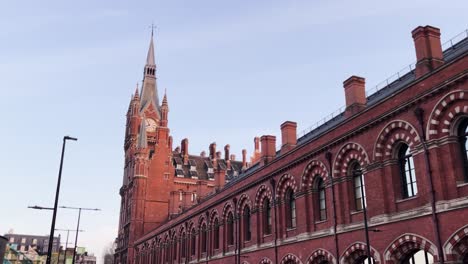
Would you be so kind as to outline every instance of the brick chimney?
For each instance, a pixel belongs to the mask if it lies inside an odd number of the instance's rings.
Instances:
[[[260,144],[260,139],[259,137],[255,137],[254,140],[254,152],[251,158],[251,163],[253,164],[259,161],[260,157],[261,157]]]
[[[226,171],[217,167],[216,169],[215,167],[214,174],[215,188],[218,189],[218,190],[223,188],[225,184]]]
[[[231,154],[230,156],[230,160],[233,161],[237,160],[236,159],[236,158],[235,154]]]
[[[420,26],[416,28],[412,31],[412,35],[414,42],[416,53],[416,57],[417,59],[415,75],[417,79],[418,78],[423,75],[431,71],[444,64],[441,44],[440,37],[440,29],[435,27],[429,26],[428,25],[424,27]]]
[[[345,113],[345,117],[351,116],[363,110],[366,106],[367,100],[365,92],[365,79],[361,77],[356,76],[352,76],[343,82],[343,85],[345,90],[346,108]]]
[[[210,144],[209,147],[209,157],[210,159],[214,159],[216,158],[215,153],[216,155],[216,143],[214,142]]]
[[[200,154],[201,157],[206,157],[206,152],[204,151],[203,150]]]
[[[216,154],[216,159],[221,159],[222,155],[222,152],[221,151],[217,151]]]
[[[181,142],[181,153],[183,157],[183,162],[186,166],[188,163],[188,154],[189,156],[188,147],[189,143],[187,138],[184,138]]]
[[[230,145],[228,144],[227,145],[226,144],[224,148],[225,154],[224,152],[225,156],[225,160],[227,161],[230,160]]]
[[[281,126],[282,143],[281,150],[281,154],[287,152],[296,146],[297,142],[297,135],[296,131],[297,127],[297,123],[295,122],[289,121],[285,121]]]
[[[247,151],[248,150],[244,149],[242,151],[242,168],[244,171],[247,167]]]
[[[276,154],[276,137],[271,135],[265,135],[261,137],[261,165],[265,165],[275,158]]]

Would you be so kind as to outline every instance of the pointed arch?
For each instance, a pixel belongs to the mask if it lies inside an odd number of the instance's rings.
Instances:
[[[461,261],[464,257],[468,256],[468,225],[465,225],[453,233],[445,243],[443,248],[446,261]]]
[[[252,209],[252,204],[250,198],[247,194],[244,193],[240,196],[238,204],[237,211],[238,214],[241,214],[244,207],[247,206]]]
[[[270,187],[268,187],[264,184],[262,184],[257,190],[255,198],[255,206],[256,208],[260,208],[262,207],[262,203],[265,198],[268,198],[270,201],[271,203],[272,199],[272,193]]]
[[[392,150],[394,149],[396,143],[400,141],[404,142],[412,148],[415,145],[421,143],[420,137],[416,129],[408,122],[404,120],[393,120],[386,125],[380,132],[375,143],[374,148],[374,160],[381,160],[391,158],[392,154]]]
[[[281,199],[281,197],[283,197],[287,189],[287,188],[291,188],[295,194],[297,191],[297,186],[296,182],[294,178],[291,174],[284,174],[279,180],[277,185],[276,188],[276,197],[277,199]]]
[[[351,160],[357,160],[363,169],[369,164],[369,159],[368,155],[366,151],[360,144],[354,142],[350,142],[343,145],[338,152],[333,163],[333,172],[335,177],[344,176],[347,174],[347,168]]]
[[[399,263],[410,251],[415,250],[423,250],[429,252],[434,258],[434,263],[436,263],[439,259],[436,247],[431,241],[421,236],[415,234],[409,233],[405,233],[400,236],[391,242],[384,252],[385,259],[386,263]]]
[[[283,264],[288,264],[292,262],[295,264],[302,264],[301,260],[295,255],[291,253],[287,253],[282,259],[280,263]]]
[[[228,202],[224,204],[223,208],[222,215],[223,220],[226,219],[227,215],[230,211],[233,211],[233,205],[231,201],[228,201]]]
[[[212,225],[214,220],[217,218],[219,218],[219,215],[217,209],[213,209],[210,214],[209,223],[211,225]]]
[[[323,162],[316,160],[311,160],[305,168],[303,174],[302,173],[301,186],[301,190],[304,191],[307,189],[311,189],[313,187],[314,177],[319,174],[326,183],[328,179],[328,171],[326,167],[323,163]]]
[[[366,250],[366,244],[363,242],[358,241],[358,242],[353,243],[349,246],[346,249],[342,255],[340,259],[340,264],[354,263],[356,262],[354,261],[367,255]],[[382,263],[381,260],[379,252],[374,248],[371,245],[371,257],[375,260],[375,264],[379,264]]]
[[[309,257],[306,262],[306,264],[317,264],[324,263],[324,261],[326,261],[330,264],[336,264],[336,258],[328,251],[324,249],[320,248],[316,250],[309,256]]]
[[[468,91],[464,90],[456,90],[449,93],[439,100],[433,109],[429,117],[427,124],[426,133],[426,137],[428,140],[448,135],[450,134],[450,127],[457,116],[464,114],[468,114]]]

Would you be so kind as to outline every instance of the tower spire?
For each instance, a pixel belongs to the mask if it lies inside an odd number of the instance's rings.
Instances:
[[[152,33],[145,66],[144,69],[144,77],[142,86],[141,97],[141,112],[152,103],[158,115],[160,116],[160,109],[158,93],[157,89],[156,76],[156,69],[154,49],[153,34],[153,25],[152,28]]]

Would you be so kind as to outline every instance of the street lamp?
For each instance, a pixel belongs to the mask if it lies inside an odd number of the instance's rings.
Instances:
[[[79,211],[77,224],[76,233],[74,250],[72,263],[75,264],[75,260],[76,254],[77,245],[79,229],[81,213],[82,210],[93,211],[100,211],[100,209],[94,208],[90,208],[74,207],[60,206],[60,208],[68,209],[77,210]]]
[[[77,138],[75,138],[68,136],[64,136],[63,138],[63,142],[61,156],[57,186],[55,197],[55,201],[53,209],[53,214],[50,233],[49,242],[53,240],[55,228],[55,224],[57,212],[57,210],[59,195],[61,180],[64,156],[66,141],[69,140],[77,141]],[[52,244],[54,243],[49,243],[46,264],[50,264],[51,262],[52,248]]]
[[[65,247],[64,260],[64,264],[66,263],[67,248],[69,243],[68,244],[69,234],[70,230],[72,232],[76,232],[76,230],[66,229],[54,229],[57,231],[66,231],[67,233],[67,235]],[[78,232],[84,232],[84,230],[78,230]],[[59,260],[58,261],[59,263]]]

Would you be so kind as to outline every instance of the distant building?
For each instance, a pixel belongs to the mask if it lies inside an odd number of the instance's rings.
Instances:
[[[8,242],[11,247],[18,251],[25,252],[30,251],[28,250],[33,249],[40,255],[47,254],[49,237],[48,235],[42,236],[35,235],[17,234],[7,234],[3,235],[8,239]],[[60,234],[58,237],[54,237],[52,252],[58,252],[60,247]]]

